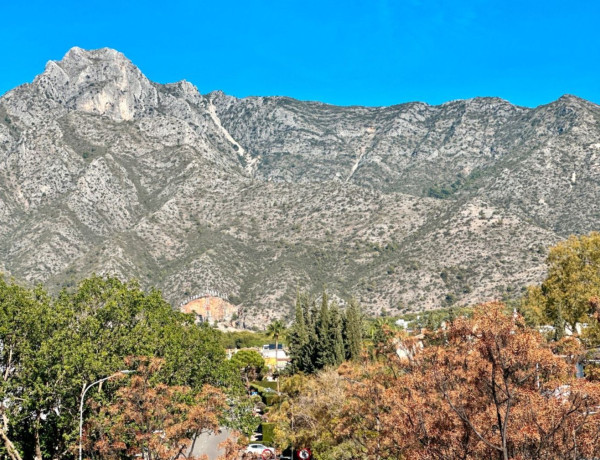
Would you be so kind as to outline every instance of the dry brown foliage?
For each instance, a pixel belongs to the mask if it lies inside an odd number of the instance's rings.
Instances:
[[[394,365],[375,364],[357,371],[357,383],[348,386],[349,396],[346,410],[348,436],[354,436],[372,458],[463,459],[499,458],[504,459],[576,458],[597,456],[600,452],[598,437],[600,433],[600,418],[597,413],[600,405],[600,386],[594,383],[573,378],[573,368],[567,359],[556,356],[537,332],[524,326],[521,318],[505,314],[502,304],[490,303],[480,307],[472,318],[459,318],[444,331],[440,331],[430,338],[434,345],[418,349],[412,344],[413,354],[407,359],[396,359]],[[562,350],[574,355],[579,352],[575,342],[564,342]]]
[[[553,350],[538,332],[525,326],[521,316],[508,314],[501,303],[489,303],[479,307],[471,318],[458,318],[444,330],[433,332],[422,338],[390,338],[391,345],[376,361],[363,365],[347,364],[338,369],[337,383],[343,385],[343,396],[325,402],[319,390],[327,386],[311,384],[287,404],[289,416],[293,405],[296,428],[292,434],[298,438],[297,426],[302,426],[302,417],[309,417],[315,428],[302,430],[303,441],[312,446],[319,446],[323,458],[342,458],[336,448],[343,445],[345,458],[438,460],[459,459],[573,459],[598,457],[600,453],[600,384],[582,379],[575,379],[573,363],[581,348],[577,340],[565,339]],[[399,348],[406,352],[397,354]]]
[[[138,358],[137,372],[131,376],[129,384],[120,388],[116,393],[115,402],[107,406],[91,405],[97,410],[97,416],[93,418],[86,429],[86,448],[93,451],[102,458],[108,460],[139,456],[149,460],[173,460],[181,458],[197,459],[188,455],[193,439],[202,432],[216,432],[220,429],[218,417],[225,404],[224,394],[216,388],[205,385],[199,393],[186,386],[172,386],[152,382],[152,376],[159,371],[163,363],[161,359]]]

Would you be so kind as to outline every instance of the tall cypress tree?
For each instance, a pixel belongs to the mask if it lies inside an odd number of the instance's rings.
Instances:
[[[331,320],[329,312],[328,297],[325,289],[322,294],[322,299],[321,306],[316,323],[316,333],[318,342],[317,346],[316,361],[317,368],[321,368],[335,364],[333,353],[330,330],[331,330]]]
[[[359,359],[362,350],[363,328],[363,321],[359,306],[356,301],[352,300],[346,312],[342,314],[336,302],[330,302],[327,293],[323,291],[319,309],[317,302],[306,293],[298,293],[295,308],[295,321],[290,329],[289,342],[292,371],[297,372],[311,373],[328,366],[338,366],[346,359]]]
[[[344,334],[346,354],[346,358],[350,360],[357,360],[360,356],[362,350],[363,324],[362,315],[359,306],[355,299],[352,299],[346,312]]]
[[[309,298],[308,294],[305,294],[306,304],[307,325],[310,332],[316,332],[318,316],[319,316],[319,310],[316,302],[314,298]]]
[[[304,366],[304,372],[309,373],[314,373],[318,368],[317,364],[318,340],[317,332],[318,310],[316,302],[314,298],[310,297],[308,293],[305,293],[303,298],[305,303],[305,311],[307,315],[307,322],[308,340],[304,348],[303,358]]]
[[[293,372],[301,371],[306,372],[307,362],[306,356],[307,350],[307,345],[309,341],[309,332],[307,327],[306,314],[306,307],[305,296],[297,292],[295,311],[295,320],[289,335],[289,344],[291,364]]]
[[[295,320],[294,324],[295,330],[303,336],[306,337],[307,333],[306,316],[304,303],[300,293],[298,291],[297,294],[295,309]]]
[[[332,347],[332,351],[335,365],[338,366],[345,360],[345,349],[343,337],[343,321],[337,302],[333,301],[330,305],[330,316],[331,320],[330,335],[330,339]]]

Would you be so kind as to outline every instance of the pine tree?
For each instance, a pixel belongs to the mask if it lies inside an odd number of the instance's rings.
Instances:
[[[345,319],[345,326],[344,330],[345,334],[345,340],[346,358],[349,360],[357,360],[360,356],[362,347],[363,325],[362,317],[357,301],[352,299],[346,312]]]

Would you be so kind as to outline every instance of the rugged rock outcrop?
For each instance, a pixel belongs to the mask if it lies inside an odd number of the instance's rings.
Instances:
[[[296,287],[319,287],[324,283],[339,297],[357,296],[369,311],[420,309],[510,295],[543,276],[545,247],[570,234],[586,232],[600,227],[600,107],[570,95],[531,110],[492,97],[452,102],[437,107],[417,102],[389,107],[339,107],[278,97],[235,98],[219,92],[202,95],[188,82],[161,85],[150,81],[124,55],[109,49],[86,51],[75,47],[59,62],[50,62],[35,80],[0,97],[0,269],[28,282],[45,281],[57,289],[93,272],[138,278],[144,286],[158,286],[176,304],[202,287],[225,292],[247,312],[247,323],[263,324],[264,318],[288,313]]]

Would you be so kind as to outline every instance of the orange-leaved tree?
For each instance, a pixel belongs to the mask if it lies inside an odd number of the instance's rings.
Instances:
[[[573,377],[573,367],[564,357],[555,355],[538,332],[526,327],[521,317],[506,313],[503,304],[490,303],[478,307],[471,318],[458,318],[444,330],[436,331],[422,349],[414,343],[406,344],[401,348],[411,351],[361,368],[345,369],[348,383],[346,405],[340,425],[354,441],[364,449],[364,458],[459,459],[497,458],[502,459],[590,458],[600,456],[600,385]]]
[[[88,423],[84,440],[87,451],[91,451],[107,460],[138,457],[150,460],[173,460],[181,458],[191,459],[196,458],[190,455],[195,438],[203,432],[217,432],[219,428],[219,418],[225,405],[225,395],[219,390],[206,384],[198,393],[186,386],[170,386],[158,381],[157,377],[163,362],[160,358],[129,358],[128,365],[137,364],[137,372],[130,377],[129,384],[118,389],[110,405],[101,405],[92,401],[90,405],[96,410],[96,414]]]

